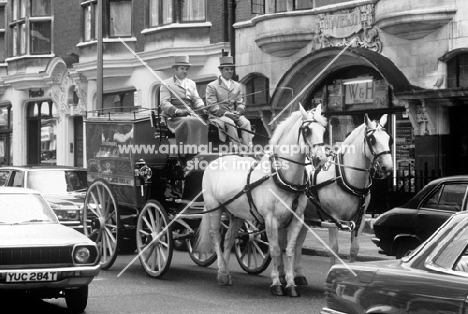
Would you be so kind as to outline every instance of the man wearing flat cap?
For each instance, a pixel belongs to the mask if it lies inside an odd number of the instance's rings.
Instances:
[[[244,116],[245,108],[244,97],[241,85],[232,79],[235,65],[232,57],[225,56],[220,58],[220,64],[219,68],[221,75],[219,78],[207,85],[206,92],[206,104],[210,114],[210,122],[216,125],[220,128],[220,140],[225,141],[227,136],[236,146],[240,143],[250,146],[252,145],[252,134],[243,130],[251,131],[251,125],[249,120]],[[239,140],[238,131],[237,127],[241,129],[241,135],[242,141]]]
[[[197,113],[201,113],[200,109],[204,108],[204,102],[199,96],[195,82],[187,78],[187,73],[191,65],[188,56],[176,56],[173,67],[174,71],[174,76],[164,81],[160,90],[160,104],[163,114],[166,119],[168,128],[175,133],[176,141],[185,145],[208,145],[208,126],[200,117]]]

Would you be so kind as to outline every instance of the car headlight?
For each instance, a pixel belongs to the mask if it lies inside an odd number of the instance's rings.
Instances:
[[[85,264],[90,262],[91,254],[88,248],[86,247],[79,247],[75,249],[73,256],[75,263],[80,264]]]

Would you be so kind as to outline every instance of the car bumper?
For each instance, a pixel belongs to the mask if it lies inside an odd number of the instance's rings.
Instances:
[[[326,307],[321,310],[320,314],[347,314],[347,313],[339,311],[337,311]]]
[[[92,281],[94,277],[98,275],[100,271],[100,264],[93,266],[58,268],[48,268],[26,269],[22,269],[0,270],[0,290],[23,290],[46,289],[59,289],[84,286],[88,285]],[[39,281],[17,282],[7,282],[7,273],[21,273],[22,271],[47,272],[57,272],[57,279],[54,281]]]

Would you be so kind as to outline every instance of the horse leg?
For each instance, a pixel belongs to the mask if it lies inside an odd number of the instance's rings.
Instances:
[[[220,231],[221,223],[221,211],[217,211],[210,213],[211,230],[211,234],[217,256],[218,270],[218,275],[217,277],[219,285],[222,286],[232,285],[232,282],[229,270],[223,256],[221,245],[221,239],[222,239]]]
[[[334,251],[329,253],[330,259],[330,267],[336,264],[336,257],[338,254],[339,249],[338,240],[338,228],[334,227],[331,227],[328,229],[329,233],[329,245],[331,249],[332,251]],[[332,253],[334,252],[335,254]]]
[[[303,273],[301,264],[302,252],[303,242],[304,244],[307,234],[307,229],[304,225],[300,231],[296,241],[296,245],[294,261],[294,281],[296,285],[308,285],[307,279]]]
[[[278,269],[279,277],[281,284],[285,286],[286,284],[284,262],[285,255],[284,254],[287,244],[287,238],[286,229],[282,228],[278,230],[278,240],[280,248],[281,249],[280,256],[278,259]]]
[[[278,238],[277,218],[272,215],[268,215],[265,219],[265,227],[269,243],[270,255],[272,259],[272,267],[271,272],[272,284],[270,287],[270,291],[273,295],[280,296],[285,295],[279,278],[279,274],[278,270],[279,266],[279,260],[281,257],[281,249],[279,245]]]
[[[231,255],[231,251],[235,241],[235,239],[242,224],[244,220],[239,218],[237,218],[232,215],[231,214],[230,219],[229,227],[225,235],[224,244],[224,251],[223,256],[226,263],[226,267],[229,267],[230,258],[232,254]]]
[[[350,251],[349,262],[355,262],[355,261],[360,249],[359,236],[361,233],[364,227],[364,221],[362,221],[360,227],[359,225],[359,230],[357,230],[357,235],[355,231],[352,231],[351,234],[351,246]]]
[[[296,288],[294,280],[294,271],[293,267],[295,266],[295,255],[297,248],[297,239],[300,232],[303,226],[301,222],[297,219],[293,218],[288,228],[288,239],[287,246],[285,252],[285,259],[286,283],[287,281],[286,290],[287,294],[291,297],[299,297],[300,295]]]

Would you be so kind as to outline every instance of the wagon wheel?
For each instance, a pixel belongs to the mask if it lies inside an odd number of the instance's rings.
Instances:
[[[245,220],[242,227],[240,229],[235,241],[234,248],[236,257],[242,269],[248,273],[256,275],[262,273],[269,265],[271,261],[271,257],[269,251],[269,246],[265,230],[264,230],[263,226],[259,226],[259,223],[255,221],[249,221]]]
[[[120,220],[118,208],[117,198],[114,191],[107,181],[97,178],[88,188],[84,204],[83,217],[83,222],[84,234],[89,238],[98,244],[101,255],[101,259],[100,263],[103,270],[109,269],[113,264],[117,256],[117,250],[119,242],[119,232]]]
[[[213,251],[209,253],[201,253],[193,250],[194,247],[197,240],[197,232],[194,236],[186,240],[189,255],[194,263],[202,267],[207,267],[211,265],[216,261],[217,257],[216,253],[213,247]],[[222,243],[224,243],[224,235],[228,228],[229,218],[227,217],[222,217],[221,224],[221,229]]]
[[[155,278],[161,278],[168,269],[171,263],[174,246],[172,235],[172,231],[166,211],[158,201],[154,200],[148,200],[138,218],[137,224],[136,235],[137,246],[140,262],[148,275]]]

